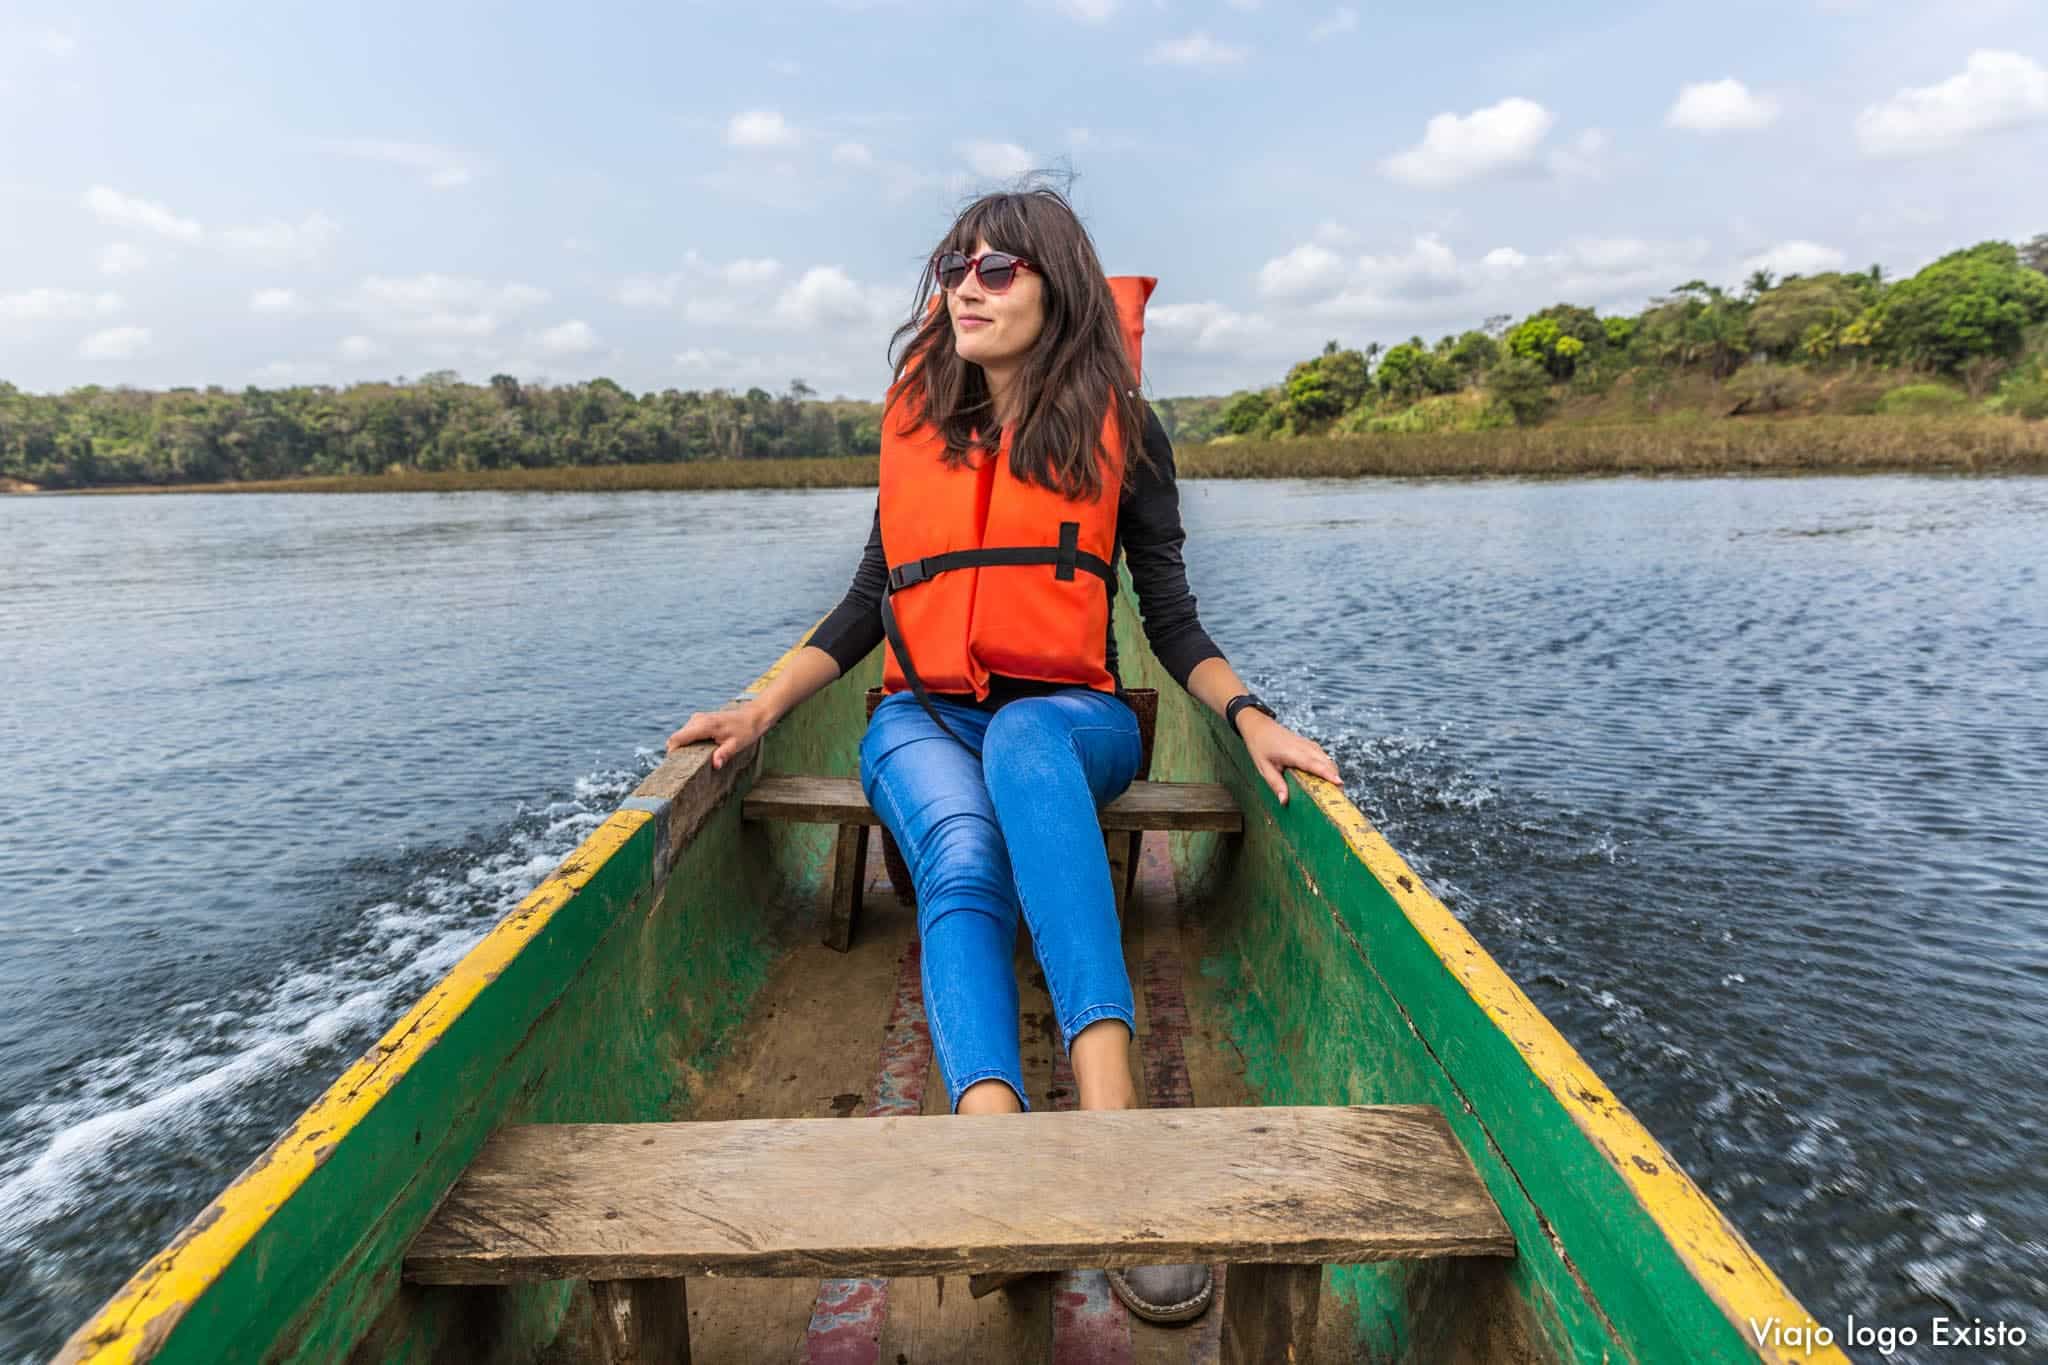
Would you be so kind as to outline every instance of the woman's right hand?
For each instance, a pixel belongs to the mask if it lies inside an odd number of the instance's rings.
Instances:
[[[711,754],[713,767],[720,768],[736,752],[757,740],[772,726],[773,721],[756,699],[742,705],[713,712],[694,712],[682,727],[667,738],[667,752],[672,753],[684,745],[713,740],[719,741]]]

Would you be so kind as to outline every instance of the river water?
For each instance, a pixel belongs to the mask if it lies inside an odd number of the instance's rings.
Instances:
[[[1363,809],[1825,1324],[2003,1320],[2048,1338],[2048,589],[2048,479],[1858,478],[1588,481],[1191,481],[1182,487],[1189,571],[1209,632],[1284,720],[1329,749]],[[682,719],[731,698],[840,597],[870,525],[873,491],[0,498],[0,1227],[0,1361],[42,1359],[636,786]]]

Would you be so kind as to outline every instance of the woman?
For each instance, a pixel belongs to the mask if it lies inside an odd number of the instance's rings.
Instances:
[[[1179,685],[1235,725],[1258,770],[1284,803],[1286,766],[1339,782],[1329,755],[1264,711],[1203,630],[1185,580],[1172,450],[1161,424],[1137,394],[1131,356],[1151,282],[1121,281],[1114,297],[1089,236],[1059,193],[1043,190],[987,195],[966,208],[930,259],[917,296],[945,295],[891,338],[911,337],[885,409],[881,491],[865,555],[846,597],[754,701],[738,708],[692,715],[667,748],[716,739],[715,766],[758,739],[777,719],[887,641],[884,698],[873,712],[859,752],[863,789],[904,855],[916,888],[926,1008],[934,1047],[956,1114],[1017,1113],[1028,1107],[1021,1072],[1018,994],[1011,961],[1019,914],[1029,925],[1085,1110],[1140,1106],[1129,1059],[1135,1015],[1097,811],[1131,784],[1142,756],[1137,717],[1122,696],[1109,620],[1118,553],[1128,553],[1148,643]],[[1207,1266],[1157,1266],[1110,1273],[1112,1288],[1135,1314],[1155,1322],[1188,1321],[1206,1309],[1213,1291]],[[968,563],[932,565],[965,544]],[[978,546],[1038,546],[991,557]]]

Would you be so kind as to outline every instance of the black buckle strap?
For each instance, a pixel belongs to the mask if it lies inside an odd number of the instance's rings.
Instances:
[[[927,566],[929,560],[920,558],[894,567],[889,570],[888,579],[889,586],[892,591],[897,591],[925,580],[931,576]]]
[[[1061,543],[1057,546],[1031,546],[999,547],[948,552],[905,562],[890,569],[887,582],[891,590],[900,590],[957,568],[1042,565],[1055,566],[1057,580],[1073,580],[1078,569],[1094,574],[1114,588],[1118,585],[1110,565],[1098,556],[1078,549],[1078,522],[1062,523]]]
[[[1078,536],[1080,524],[1074,520],[1060,523],[1060,539],[1057,551],[1055,580],[1070,581],[1075,578],[1076,560],[1078,552]]]

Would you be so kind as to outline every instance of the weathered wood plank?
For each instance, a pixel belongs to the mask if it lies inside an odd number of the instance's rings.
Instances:
[[[1134,782],[1101,811],[1104,829],[1236,832],[1243,828],[1243,815],[1230,789],[1221,783]]]
[[[839,826],[835,849],[831,900],[822,935],[822,943],[838,952],[848,951],[854,926],[860,911],[866,877],[868,834],[868,826],[864,824],[843,824]]]
[[[1038,1113],[922,1123],[911,1117],[658,1124],[511,1126],[494,1135],[408,1252],[405,1277],[419,1283],[500,1283],[534,1279],[702,1275],[921,1275],[1205,1260],[1336,1263],[1465,1254],[1512,1255],[1513,1238],[1439,1112],[1424,1106],[1303,1107]],[[822,1190],[862,1191],[859,1199],[819,1199]]]
[[[1282,1264],[1239,1264],[1232,1268],[1229,1293],[1224,1309],[1221,1350],[1222,1365],[1295,1365],[1312,1359],[1323,1271],[1320,1265]]]
[[[1243,828],[1243,815],[1228,788],[1222,784],[1137,781],[1101,810],[1101,824],[1104,831],[1185,830],[1236,832]],[[858,778],[797,774],[768,774],[757,780],[742,800],[742,815],[747,820],[780,820],[816,823],[878,825],[880,820],[867,801]]]
[[[691,1357],[688,1335],[688,1310],[685,1281],[678,1279],[592,1281],[591,1288],[595,1309],[595,1332],[603,1365],[690,1365]]]

